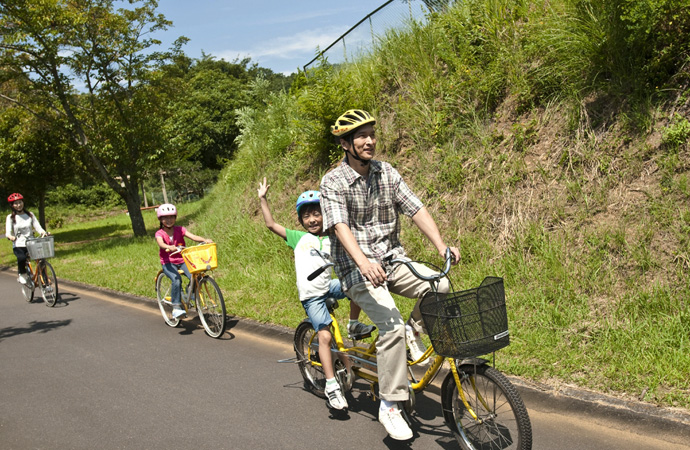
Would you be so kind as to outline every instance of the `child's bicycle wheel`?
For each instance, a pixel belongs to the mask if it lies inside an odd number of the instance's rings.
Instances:
[[[206,332],[210,337],[217,338],[221,336],[224,332],[226,327],[226,308],[222,292],[213,278],[204,275],[204,278],[200,281],[196,297],[196,305],[200,320]]]
[[[172,314],[173,308],[171,301],[171,296],[172,280],[161,271],[157,276],[156,281],[156,287],[157,299],[160,310],[167,325],[174,327],[178,326],[180,322],[180,318],[174,318]]]
[[[294,339],[294,347],[301,375],[303,376],[305,388],[314,394],[322,398],[326,398],[325,391],[325,382],[326,378],[322,366],[312,363],[320,363],[318,351],[319,345],[318,338],[310,321],[305,318],[298,326],[295,332]]]

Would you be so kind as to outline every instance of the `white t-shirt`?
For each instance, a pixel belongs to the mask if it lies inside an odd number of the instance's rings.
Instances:
[[[15,222],[13,225],[11,214],[7,216],[6,223],[6,236],[16,236],[17,239],[13,242],[13,247],[26,247],[26,239],[33,236],[33,230],[40,234],[45,234],[45,232],[36,218],[33,214],[22,213],[15,216]]]
[[[304,301],[309,299],[327,294],[330,286],[332,268],[326,270],[312,281],[308,281],[307,277],[326,263],[318,254],[311,255],[311,249],[317,249],[325,253],[330,253],[330,241],[328,236],[317,236],[310,233],[301,231],[286,229],[286,237],[287,245],[294,249],[295,258],[296,280],[300,300]]]

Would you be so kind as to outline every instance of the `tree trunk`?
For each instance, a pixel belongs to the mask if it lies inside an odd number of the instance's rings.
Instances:
[[[126,203],[128,212],[132,226],[133,233],[137,237],[143,237],[147,235],[146,229],[141,210],[141,201],[138,190],[138,180],[129,179],[129,180],[124,181],[125,187],[120,193]]]
[[[39,195],[39,215],[38,219],[41,226],[44,230],[47,230],[45,220],[45,192],[41,192]]]

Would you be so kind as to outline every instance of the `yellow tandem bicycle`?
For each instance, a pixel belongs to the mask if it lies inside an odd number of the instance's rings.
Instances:
[[[437,291],[440,280],[447,275],[451,265],[451,256],[448,250],[444,269],[435,275],[428,277],[417,272],[408,260],[394,259],[392,264],[404,264],[419,278],[428,281],[433,289],[420,302],[423,320],[432,344],[418,361],[408,361],[408,369],[436,354],[421,379],[417,380],[412,370],[409,370],[410,399],[401,406],[407,421],[414,409],[415,393],[423,391],[439,373],[444,361],[448,363],[450,370],[442,383],[441,398],[444,419],[460,446],[464,450],[497,449],[528,450],[532,448],[532,430],[527,410],[518,392],[505,376],[489,364],[489,360],[481,357],[509,345],[509,338],[503,279],[496,277],[486,277],[479,287],[461,292],[441,293]],[[331,330],[333,337],[331,345],[335,373],[344,393],[350,391],[355,378],[363,379],[371,385],[371,393],[375,395],[378,382],[376,356],[376,336],[370,344],[354,340],[352,346],[346,345],[333,311],[339,305],[336,299],[327,299],[332,321]],[[324,398],[325,378],[318,354],[319,343],[311,323],[306,319],[297,327],[294,337],[296,358],[307,389]],[[315,272],[313,276],[332,264],[328,263]]]

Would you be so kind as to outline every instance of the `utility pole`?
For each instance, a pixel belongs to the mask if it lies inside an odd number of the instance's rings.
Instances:
[[[167,194],[165,185],[164,176],[165,173],[161,168],[160,173],[161,183],[162,187],[162,191],[164,202],[164,203],[168,203]]]
[[[147,208],[148,206],[148,201],[147,199],[145,190],[143,181],[142,180],[141,186],[142,194],[144,201],[144,207]]]

